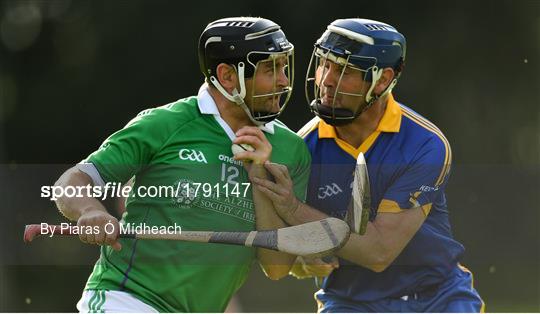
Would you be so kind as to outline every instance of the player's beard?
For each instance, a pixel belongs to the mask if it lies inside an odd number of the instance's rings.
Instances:
[[[280,108],[280,99],[281,95],[275,95],[273,96],[269,96],[262,98],[254,98],[253,105],[251,106],[253,112],[265,112],[273,114],[279,112]]]

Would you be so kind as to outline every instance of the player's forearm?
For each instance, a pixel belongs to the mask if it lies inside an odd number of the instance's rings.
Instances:
[[[253,199],[255,207],[256,223],[257,230],[269,230],[286,227],[288,226],[280,217],[276,212],[273,204],[271,200],[254,185],[252,189],[253,193]],[[264,168],[265,167],[253,165],[250,171],[250,176],[261,177],[266,178],[268,174]]]
[[[56,204],[60,212],[67,218],[73,221],[77,221],[81,215],[91,210],[101,210],[106,212],[106,210],[99,200],[88,196],[78,197],[70,197],[62,196],[55,201]],[[87,175],[75,167],[73,167],[64,172],[54,185],[64,188],[71,186],[75,187],[80,186],[87,186],[88,184],[93,185],[92,179]]]
[[[397,213],[379,213],[373,222],[368,222],[366,233],[361,236],[357,234],[351,233],[350,237],[345,246],[338,251],[338,256],[349,261],[377,272],[383,271],[396,259],[420,227],[425,219],[425,216],[421,208],[413,208]]]
[[[264,249],[258,249],[257,253],[259,261],[267,277],[276,280],[286,276],[295,260],[296,256],[285,253]],[[287,225],[278,215],[274,209],[273,204],[267,197],[254,186],[253,189],[253,198],[255,207],[256,225],[257,230],[269,230],[286,227]],[[263,168],[256,170],[252,169],[252,175],[266,176],[266,172]]]
[[[324,219],[329,217],[329,216],[318,210],[304,203],[299,202],[298,207],[294,211],[287,214],[281,216],[287,224],[292,225],[297,225],[310,222]]]
[[[366,233],[362,235],[351,233],[347,243],[336,253],[339,257],[374,271],[379,272],[385,269],[390,263],[390,251],[385,244],[382,235],[371,222],[368,222]]]
[[[365,235],[361,236],[357,234],[352,233],[343,248],[338,251],[337,255],[342,258],[375,271],[379,271],[385,268],[385,264],[387,252],[382,236],[378,230],[374,227],[372,223],[368,223],[368,229]],[[283,216],[288,224],[296,225],[327,218],[328,216],[322,212],[306,204],[301,203],[295,212],[291,215]]]
[[[337,252],[338,256],[359,265],[375,271],[381,271],[385,269],[397,255],[389,248],[393,246],[388,244],[384,236],[384,231],[377,228],[374,224],[370,222],[365,235],[361,236],[357,234],[351,233],[350,237],[344,247]],[[297,209],[289,215],[282,216],[288,224],[296,225],[327,218],[329,216],[322,212],[301,202]]]

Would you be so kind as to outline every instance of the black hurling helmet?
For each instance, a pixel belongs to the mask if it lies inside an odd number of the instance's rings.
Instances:
[[[351,122],[367,109],[379,98],[389,93],[396,84],[404,66],[406,50],[406,38],[393,27],[385,23],[372,20],[356,18],[349,19],[339,19],[331,23],[315,45],[305,81],[306,95],[311,111],[326,122],[332,125],[343,125]],[[321,82],[317,82],[317,72],[319,68],[319,81],[326,73],[324,69],[326,62],[332,62],[342,66],[341,75],[337,83],[332,104],[323,104],[321,100],[320,89]],[[348,93],[340,91],[340,85],[343,75],[347,69],[360,73],[359,77],[370,86],[364,94],[356,93]],[[343,108],[335,108],[335,101],[338,94],[364,98],[365,106],[360,106],[354,111]],[[393,68],[396,74],[393,80],[384,92],[376,96],[373,92],[375,84],[382,75],[383,69],[389,67]]]
[[[221,94],[229,100],[239,105],[257,126],[271,121],[278,117],[284,109],[291,95],[294,77],[294,47],[287,39],[279,25],[267,19],[251,17],[234,17],[221,19],[210,23],[202,33],[199,40],[198,52],[200,69],[208,81],[219,90]],[[253,77],[260,62],[272,62],[274,73],[273,92],[256,95],[254,85],[252,89],[252,99],[263,98],[279,98],[280,107],[278,112],[267,112],[255,111],[245,104],[246,90],[245,79]],[[239,80],[239,90],[234,89],[230,95],[219,82],[216,76],[216,67],[222,63],[229,64],[236,69]],[[282,56],[286,60],[285,71],[290,85],[283,88],[276,87],[276,60]]]

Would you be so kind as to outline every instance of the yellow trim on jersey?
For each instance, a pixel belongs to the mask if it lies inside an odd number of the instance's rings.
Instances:
[[[337,134],[334,127],[328,124],[323,120],[322,119],[319,121],[318,128],[319,126],[318,132],[319,138],[337,138]]]
[[[380,204],[377,210],[378,213],[399,213],[403,211],[396,202],[391,200],[383,199]]]
[[[390,132],[395,133],[399,132],[401,124],[401,119],[402,111],[401,107],[394,98],[391,92],[388,97],[386,110],[378,125],[377,130],[383,132]]]
[[[443,183],[445,177],[449,172],[452,160],[452,155],[450,146],[448,141],[441,131],[433,124],[429,121],[408,109],[409,108],[402,108],[403,115],[409,118],[421,126],[428,130],[432,132],[440,138],[443,143],[445,147],[445,156],[444,165],[438,178],[436,182],[435,181],[435,186],[438,186]]]
[[[383,199],[380,204],[377,210],[378,213],[399,213],[407,209],[401,209],[397,202],[393,201],[394,200]],[[427,217],[432,207],[432,203],[427,203],[429,204],[422,205],[421,208],[425,216]]]
[[[375,131],[359,146],[361,147],[356,148],[345,141],[336,137],[335,140],[339,147],[346,152],[356,159],[360,153],[360,152],[365,153],[372,145],[376,140],[380,134],[380,131]]]
[[[317,307],[317,313],[321,313],[321,311],[322,311],[324,307],[324,303],[320,300],[317,297],[317,292],[319,291],[315,292],[313,296],[316,301]]]
[[[474,276],[472,272],[469,269],[462,265],[458,262],[458,266],[461,270],[465,272],[470,273],[471,277],[471,288],[474,289]],[[481,297],[480,299],[482,303],[480,311],[480,313],[485,313],[486,304],[485,303]]]
[[[399,132],[401,124],[401,118],[402,112],[401,107],[395,100],[392,94],[389,94],[385,111],[375,131],[357,148],[338,138],[337,133],[334,126],[328,124],[321,119],[319,120],[318,125],[319,138],[333,138],[340,148],[355,158],[357,158],[360,152],[365,153],[373,144],[379,136],[381,132],[390,132],[394,133]],[[316,127],[309,128],[305,128],[315,120],[311,120],[307,125],[303,127],[301,131],[305,129],[309,129],[308,133]]]
[[[426,217],[428,216],[432,207],[432,203],[427,203],[429,204],[422,205],[421,208],[423,212]]]

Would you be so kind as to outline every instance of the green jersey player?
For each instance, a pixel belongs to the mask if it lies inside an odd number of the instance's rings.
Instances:
[[[310,156],[302,140],[275,118],[282,112],[288,100],[292,87],[293,48],[278,25],[263,18],[227,18],[210,23],[201,35],[199,42],[199,62],[206,81],[195,96],[182,99],[164,106],[143,111],[123,128],[110,136],[99,149],[82,162],[64,173],[57,183],[58,187],[81,186],[133,181],[132,195],[126,201],[127,210],[119,223],[96,198],[60,198],[57,202],[60,211],[79,226],[97,226],[100,232],[79,235],[83,242],[104,245],[78,305],[79,311],[150,312],[218,312],[224,310],[230,298],[245,280],[253,261],[258,260],[269,278],[278,279],[287,274],[295,257],[283,253],[236,246],[185,242],[118,239],[118,233],[121,228],[180,226],[183,230],[242,231],[273,229],[286,226],[275,211],[271,202],[257,189],[251,187],[249,177],[267,175],[262,164],[270,161],[288,165],[297,198],[304,199],[309,172]],[[230,147],[234,144],[250,144],[255,149],[233,155]]]

